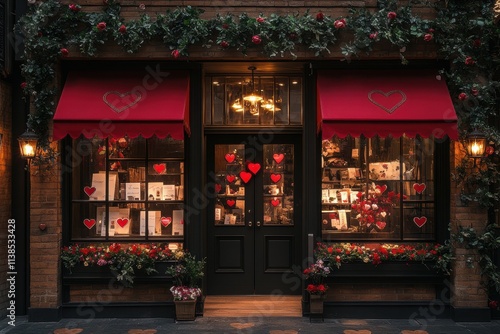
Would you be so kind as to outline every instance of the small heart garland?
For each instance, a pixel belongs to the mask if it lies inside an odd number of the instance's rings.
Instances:
[[[95,193],[96,189],[97,188],[93,187],[85,186],[84,189],[85,194],[89,197],[93,194]]]
[[[83,223],[89,230],[94,227],[96,223],[95,219],[84,219]]]
[[[233,183],[234,182],[236,178],[235,176],[231,174],[227,174],[226,176],[226,180],[230,183]]]
[[[225,154],[225,160],[229,163],[231,163],[235,161],[236,156],[232,153],[229,153]]]
[[[247,168],[255,175],[257,174],[261,167],[262,166],[258,163],[254,163],[250,162],[247,164]]]
[[[425,191],[426,187],[426,184],[424,183],[415,183],[414,185],[413,183],[413,188],[416,192],[417,194],[421,194]]]
[[[271,173],[270,178],[273,183],[277,183],[281,180],[282,176],[283,175],[279,174]]]
[[[273,153],[273,158],[276,163],[279,164],[283,161],[284,157],[284,154],[282,153],[279,154],[275,153],[274,155]]]
[[[248,172],[244,171],[241,171],[239,174],[239,175],[241,179],[244,183],[248,183],[251,179],[252,178],[252,174]]]
[[[420,228],[424,226],[425,225],[427,221],[427,217],[423,216],[419,217],[415,217],[413,218],[413,222]]]

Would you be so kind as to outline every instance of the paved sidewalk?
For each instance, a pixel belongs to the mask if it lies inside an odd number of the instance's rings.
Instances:
[[[100,334],[150,334],[173,333],[238,333],[295,334],[299,333],[324,334],[435,334],[500,334],[500,320],[495,320],[490,322],[474,323],[456,323],[449,319],[434,320],[427,323],[404,319],[393,320],[389,319],[366,320],[354,319],[326,319],[322,322],[310,322],[308,317],[292,318],[278,317],[244,318],[208,318],[198,317],[195,321],[181,322],[176,322],[172,319],[155,318],[127,319],[95,319],[91,320],[73,319],[64,319],[58,322],[27,322],[27,317],[17,317],[15,327],[8,325],[6,320],[0,321],[0,334],[10,333],[37,334],[85,334],[89,333]]]

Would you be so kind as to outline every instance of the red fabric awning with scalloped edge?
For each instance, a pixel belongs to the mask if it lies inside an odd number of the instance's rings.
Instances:
[[[139,136],[146,138],[156,135],[161,138],[169,136],[175,139],[184,139],[184,133],[189,134],[189,78],[188,73],[180,71],[168,71],[147,67],[141,70],[107,71],[73,71],[68,74],[54,117],[53,139],[58,140],[68,135],[74,138],[82,135],[88,138],[96,136],[103,138],[108,137],[121,137],[126,135],[132,138]]]
[[[362,134],[367,137],[372,137],[376,135],[399,137],[404,134],[410,137],[416,136],[441,138],[447,135],[452,139],[458,139],[457,117],[446,83],[438,76],[436,71],[406,70],[400,71],[362,70],[331,70],[319,72],[317,80],[318,126],[324,139],[334,136],[344,137],[348,135],[358,137]]]

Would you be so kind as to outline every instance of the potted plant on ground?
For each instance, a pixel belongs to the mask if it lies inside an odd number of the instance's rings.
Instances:
[[[322,260],[318,259],[318,260],[303,271],[304,277],[307,281],[307,285],[306,290],[309,294],[310,306],[310,314],[323,314],[323,302],[326,296],[328,288],[327,284],[324,283],[324,279],[327,277],[330,272],[330,268],[324,264]]]
[[[176,311],[176,320],[194,320],[196,316],[196,301],[201,295],[201,290],[198,286],[204,274],[205,259],[197,260],[195,256],[187,252],[185,252],[177,264],[167,269],[166,274],[170,275],[173,278],[174,284],[170,289],[173,295]]]

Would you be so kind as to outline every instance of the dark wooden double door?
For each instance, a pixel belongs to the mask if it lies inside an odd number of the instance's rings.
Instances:
[[[268,134],[259,135],[239,135],[215,136],[207,138],[207,156],[209,200],[207,223],[207,290],[208,294],[301,294],[300,271],[301,239],[301,195],[302,155],[299,136]]]

